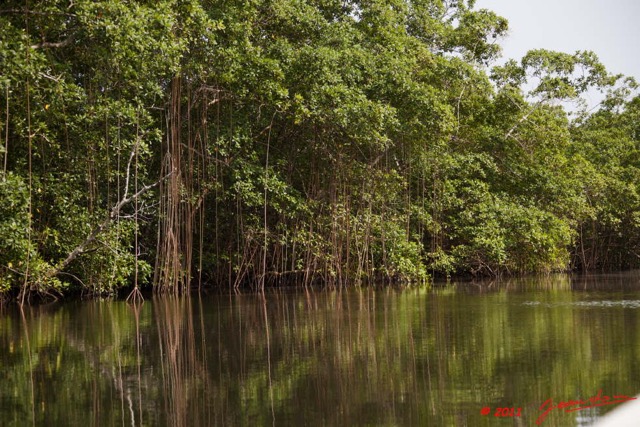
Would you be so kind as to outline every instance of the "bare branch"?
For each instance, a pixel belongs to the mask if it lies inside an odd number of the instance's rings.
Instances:
[[[128,197],[124,197],[115,205],[111,209],[109,217],[91,231],[82,243],[79,244],[73,251],[68,254],[67,258],[48,274],[49,278],[59,274],[74,260],[80,255],[85,252],[87,247],[96,240],[97,236],[106,231],[114,220],[119,217],[119,213],[124,206],[138,198],[147,191],[156,186],[171,175],[171,172],[152,184],[144,186],[144,187],[134,194]]]
[[[51,76],[45,73],[41,72],[39,74],[43,77],[54,81],[58,83],[61,81],[62,77],[62,76],[57,77]]]
[[[519,121],[515,124],[513,126],[505,135],[504,138],[506,139],[512,136],[512,134],[516,129],[516,128],[530,117],[530,115],[534,113],[542,104],[542,102],[539,102],[529,111],[521,117]]]
[[[137,150],[138,145],[138,141],[136,138],[136,141],[133,146],[128,160],[126,171],[125,183],[123,199],[126,199],[128,194],[129,189],[130,173],[131,164]]]
[[[38,44],[32,45],[31,46],[32,49],[51,48],[61,48],[70,45],[74,38],[74,35],[72,34],[64,40],[59,42],[43,42]]]

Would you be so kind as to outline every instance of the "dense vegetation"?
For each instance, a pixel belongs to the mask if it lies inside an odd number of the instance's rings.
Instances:
[[[69,288],[100,294],[151,283],[157,291],[176,292],[201,283],[233,287],[315,282],[349,284],[377,281],[424,281],[434,274],[496,274],[569,269],[623,268],[637,266],[640,255],[640,154],[638,150],[640,106],[632,79],[609,75],[592,52],[569,54],[539,50],[495,68],[500,39],[508,30],[506,20],[487,10],[476,10],[473,0],[390,0],[122,1],[56,0],[23,2],[15,0],[0,6],[0,158],[0,295],[58,294]],[[588,89],[608,93],[600,107],[588,113],[575,104]],[[562,106],[574,101],[572,116]]]

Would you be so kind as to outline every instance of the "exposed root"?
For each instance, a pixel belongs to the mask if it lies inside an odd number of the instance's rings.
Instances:
[[[144,298],[141,292],[137,286],[134,288],[126,299],[126,303],[130,303],[135,305],[144,303]]]

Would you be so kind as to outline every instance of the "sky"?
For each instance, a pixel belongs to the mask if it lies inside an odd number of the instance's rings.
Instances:
[[[572,53],[578,50],[590,50],[595,52],[608,70],[615,74],[619,73],[634,77],[640,82],[640,0],[477,0],[474,8],[491,10],[509,20],[509,35],[500,43],[503,49],[503,60],[512,58],[518,60],[530,49],[542,48]]]

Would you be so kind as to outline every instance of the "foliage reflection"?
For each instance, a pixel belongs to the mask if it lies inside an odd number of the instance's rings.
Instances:
[[[628,276],[572,279],[565,276],[494,283],[448,285],[431,291],[421,288],[283,292],[154,299],[136,307],[122,302],[97,301],[46,307],[5,307],[0,320],[0,377],[0,424],[7,425],[284,425],[493,425],[496,407],[521,407],[522,416],[515,425],[531,425],[540,414],[539,406],[550,397],[556,402],[591,397],[598,393],[636,395],[640,389],[639,302],[633,288],[639,279]],[[613,408],[601,407],[567,414],[558,410],[550,413],[543,425],[582,425]],[[489,415],[480,415],[483,407],[493,408]]]

